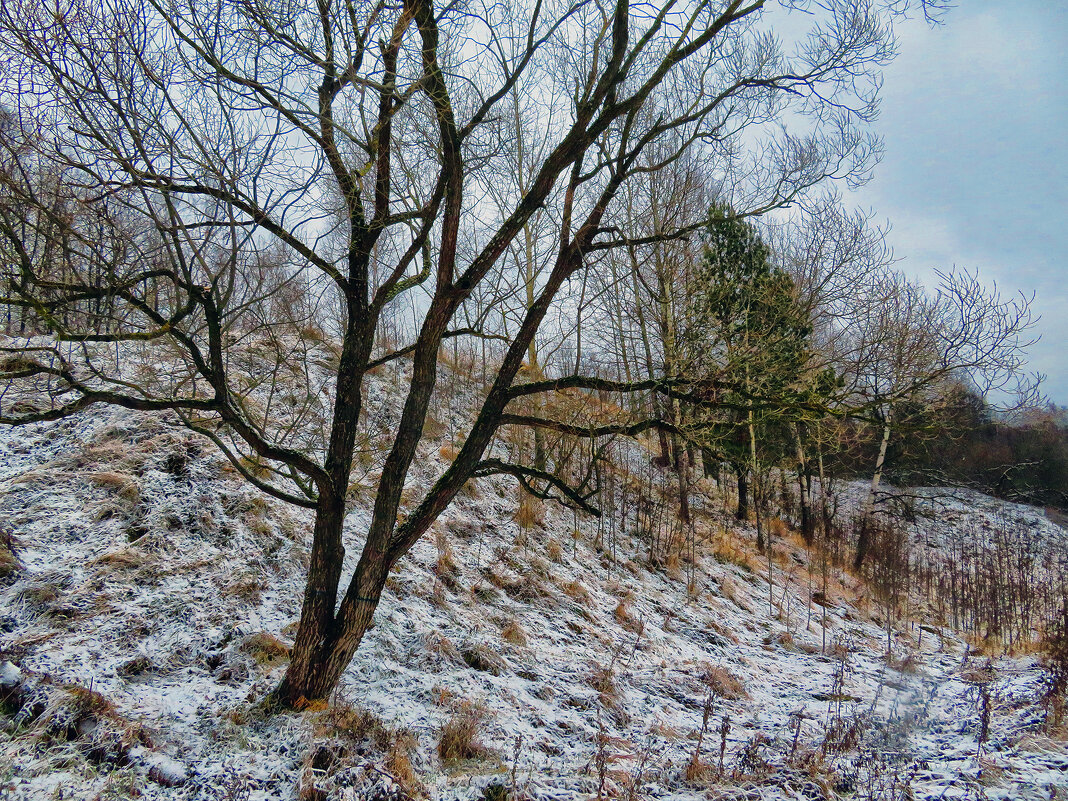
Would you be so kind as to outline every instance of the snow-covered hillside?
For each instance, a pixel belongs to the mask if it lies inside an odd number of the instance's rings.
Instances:
[[[780,539],[770,603],[767,573],[742,544],[752,536],[705,505],[694,562],[660,569],[643,563],[641,543],[623,538],[612,555],[597,548],[589,524],[547,507],[544,524],[519,530],[516,487],[505,479],[481,479],[462,495],[392,577],[374,624],[328,707],[268,715],[258,703],[280,677],[300,605],[310,529],[307,513],[264,500],[209,445],[161,419],[98,408],[79,418],[0,432],[0,528],[11,536],[16,561],[0,580],[0,727],[0,798],[290,799],[434,798],[749,798],[1068,798],[1068,754],[1040,730],[1043,672],[1033,657],[987,662],[935,624],[896,633],[892,652],[858,581],[838,575],[821,604],[813,602],[806,552],[791,536]],[[367,511],[358,504],[347,521],[348,552],[357,552]],[[439,442],[423,452],[417,482],[440,472]],[[962,497],[954,512],[965,517],[991,499]]]

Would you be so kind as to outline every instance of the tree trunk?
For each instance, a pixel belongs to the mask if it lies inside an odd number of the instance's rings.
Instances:
[[[710,447],[702,446],[700,450],[703,476],[706,478],[716,479],[717,475],[715,470],[716,460]]]
[[[678,478],[679,498],[679,518],[684,524],[689,525],[691,521],[689,498],[689,450],[676,439],[675,445],[677,462],[676,466]]]
[[[740,521],[744,521],[748,519],[749,512],[748,497],[748,475],[746,467],[735,464],[733,466],[736,474],[737,482],[737,490],[738,500],[736,514],[736,519]]]
[[[875,498],[882,478],[891,431],[892,409],[888,409],[884,422],[882,437],[872,480],[860,514],[860,528],[858,532],[857,543],[853,564],[854,570],[860,570],[865,560],[870,547],[871,529],[871,515],[873,510]]]
[[[800,427],[793,425],[798,465],[799,504],[801,532],[804,542],[811,547],[814,537],[814,528],[810,505],[811,501],[811,476],[809,464],[805,455]]]

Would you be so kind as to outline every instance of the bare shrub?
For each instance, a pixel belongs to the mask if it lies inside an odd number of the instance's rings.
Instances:
[[[1048,673],[1047,684],[1043,698],[1046,709],[1046,724],[1049,731],[1063,732],[1068,720],[1068,602],[1062,606],[1059,618],[1051,625],[1047,627],[1043,644],[1044,658]]]

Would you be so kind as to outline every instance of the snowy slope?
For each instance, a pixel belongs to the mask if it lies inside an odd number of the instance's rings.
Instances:
[[[915,626],[896,635],[892,657],[885,659],[886,635],[856,603],[864,589],[844,575],[828,603],[826,650],[803,549],[784,538],[775,564],[774,617],[769,617],[767,574],[715,556],[721,534],[728,521],[706,511],[693,569],[658,570],[641,563],[642,544],[634,540],[617,543],[617,561],[597,549],[589,525],[549,508],[543,526],[521,532],[514,521],[517,493],[509,481],[484,479],[457,500],[393,576],[375,621],[330,708],[266,716],[256,704],[280,677],[299,607],[310,529],[308,513],[274,504],[244,484],[208,445],[156,418],[100,408],[76,419],[0,432],[0,518],[12,535],[22,569],[0,581],[0,685],[38,694],[38,715],[0,718],[0,798],[400,798],[409,793],[437,799],[495,797],[493,787],[513,788],[530,798],[741,798],[902,797],[907,785],[917,798],[1068,798],[1068,755],[1039,732],[1042,671],[1034,659],[1002,660],[988,667],[951,634]],[[443,725],[475,720],[482,753],[444,765],[436,749]],[[436,447],[427,448],[411,481],[424,486],[442,467]],[[348,553],[357,552],[368,511],[357,504],[347,522]],[[350,726],[354,709],[364,710],[391,733],[376,740],[373,725]],[[979,755],[983,694],[991,699],[989,734]],[[415,773],[407,777],[389,750],[402,750]],[[966,516],[979,501],[962,498],[956,513]],[[92,747],[108,736],[117,743],[108,753]],[[701,738],[700,766],[687,772]]]

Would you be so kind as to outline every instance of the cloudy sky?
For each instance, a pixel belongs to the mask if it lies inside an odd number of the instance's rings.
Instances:
[[[851,200],[892,224],[891,240],[903,271],[929,281],[932,268],[955,266],[979,271],[981,280],[996,283],[1002,293],[1035,293],[1034,308],[1043,317],[1036,330],[1043,339],[1030,349],[1031,367],[1048,375],[1045,391],[1057,404],[1068,405],[1068,104],[1068,2],[1044,0],[963,0],[946,14],[943,27],[930,28],[918,22],[899,27],[900,55],[885,73],[882,113],[876,129],[884,136],[886,153],[873,182],[852,194]]]

